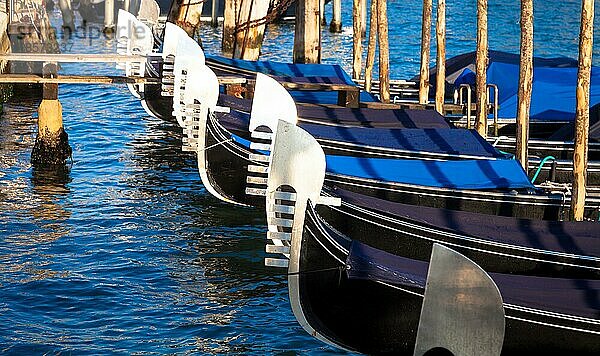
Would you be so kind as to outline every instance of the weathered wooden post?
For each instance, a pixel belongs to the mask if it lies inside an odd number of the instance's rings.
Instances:
[[[366,37],[367,21],[367,0],[361,0],[361,9],[362,13],[361,18],[362,18],[361,29],[361,33],[362,37]]]
[[[327,21],[325,13],[325,0],[319,0],[319,9],[321,25],[324,26],[328,25],[327,24]]]
[[[341,0],[333,0],[333,10],[332,19],[330,23],[330,32],[337,33],[341,32],[342,30],[341,9]]]
[[[379,66],[380,88],[380,95],[382,103],[389,103],[390,99],[389,64],[389,54],[388,31],[387,6],[387,0],[378,0],[377,4],[378,12],[378,25],[379,47]]]
[[[64,165],[67,159],[71,156],[72,150],[68,142],[68,136],[63,127],[62,112],[62,107],[58,97],[58,84],[43,84],[43,95],[41,103],[38,109],[38,132],[31,156],[31,161],[34,166],[41,167]],[[56,76],[57,68],[57,64],[46,64],[43,69],[43,77],[49,77]]]
[[[211,7],[211,26],[216,27],[218,26],[218,10],[219,2],[216,0],[212,0]]]
[[[594,0],[582,0],[581,24],[580,31],[579,54],[579,65],[577,83],[576,101],[575,136],[573,162],[574,166],[573,173],[573,181],[571,205],[571,219],[577,221],[583,221],[586,195],[586,184],[588,149],[589,123],[590,81],[592,60],[594,13]]]
[[[63,22],[63,27],[68,29],[73,30],[75,29],[74,20],[74,15],[72,10],[71,1],[72,0],[59,0],[59,7],[61,11]]]
[[[110,33],[114,32],[114,25],[115,27],[114,18],[114,0],[105,0],[104,13],[104,27],[103,32],[106,33]]]
[[[419,103],[424,104],[428,104],[429,90],[429,76],[430,54],[431,31],[432,17],[432,0],[423,0],[422,22],[421,47],[420,79],[419,82]]]
[[[436,65],[437,69],[436,80],[436,109],[440,114],[444,115],[445,90],[446,64],[446,0],[438,0],[436,31],[437,48]]]
[[[533,8],[533,0],[521,0],[521,18],[520,22],[521,30],[520,63],[520,73],[519,78],[516,126],[516,156],[525,170],[528,171],[528,152],[529,122],[533,75],[533,37],[534,33]]]
[[[233,53],[234,43],[235,42],[234,37],[236,23],[236,19],[237,15],[235,11],[240,0],[224,0],[224,18],[223,22],[222,45],[222,52],[226,55],[231,57]]]
[[[293,59],[295,63],[320,63],[321,57],[321,25],[319,7],[320,0],[299,0],[296,4],[296,16]]]
[[[374,63],[375,53],[375,48],[377,44],[378,29],[377,0],[371,0],[370,11],[369,41],[368,42],[366,62],[365,69],[365,89],[367,92],[371,92],[372,80],[372,75]]]
[[[477,0],[477,37],[476,60],[476,128],[480,136],[487,137],[487,118],[488,114],[487,101],[487,82],[486,73],[488,61],[488,41],[487,0]]]
[[[353,0],[353,68],[352,77],[355,79],[360,79],[362,68],[362,37],[361,28],[364,21],[362,17],[363,12],[361,7],[363,4],[363,0]]]
[[[234,50],[233,53],[235,58],[239,58],[249,60],[258,60],[264,35],[265,24],[253,24],[253,22],[262,19],[268,14],[270,0],[246,0],[241,3],[240,13],[236,27]]]
[[[203,1],[187,0],[173,0],[175,1],[167,17],[167,21],[174,23],[186,31],[186,32],[192,38],[200,24],[203,4]]]

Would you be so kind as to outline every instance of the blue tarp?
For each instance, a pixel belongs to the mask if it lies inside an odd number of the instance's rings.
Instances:
[[[299,125],[317,139],[324,139],[382,148],[410,151],[458,155],[466,155],[482,157],[504,158],[508,156],[497,150],[474,130],[460,129],[403,129],[369,128],[340,127],[312,124]]]
[[[531,121],[572,121],[575,116],[577,69],[577,61],[567,58],[536,58],[534,65],[531,111]],[[501,52],[491,51],[487,74],[487,82],[499,86],[499,118],[512,118],[516,117],[519,74],[519,65],[518,56]],[[592,67],[590,107],[600,102],[600,68]],[[455,88],[464,83],[475,85],[475,76],[471,66],[465,66],[454,82]]]
[[[485,160],[435,161],[368,158],[359,158],[348,156],[327,156],[327,171],[331,173],[384,181],[433,187],[472,190],[505,189],[515,189],[534,188],[519,163],[514,159]]]
[[[348,74],[339,65],[321,64],[296,64],[271,61],[251,61],[239,59],[234,59],[211,55],[205,55],[208,59],[233,67],[254,72],[258,72],[269,75],[274,76],[296,78],[302,78],[319,77],[320,79],[327,78],[332,78],[334,83],[352,85],[356,85]],[[293,91],[289,91],[296,102],[312,103],[319,104],[337,104],[337,92],[331,92]],[[373,102],[378,100],[367,92],[361,91],[360,100],[364,102]]]
[[[234,59],[211,55],[206,55],[206,58],[213,60],[226,65],[254,72],[259,72],[273,76],[296,77],[326,77],[339,78],[346,84],[354,85],[354,83],[349,75],[339,65],[319,64],[296,64],[271,61],[251,61],[239,59]]]
[[[442,161],[433,161],[402,159],[360,158],[349,156],[326,155],[327,172],[337,174],[381,181],[444,188],[450,188],[470,190],[515,189],[534,188],[520,164],[515,159]],[[250,147],[250,142],[236,135],[232,135],[235,141],[246,147]]]

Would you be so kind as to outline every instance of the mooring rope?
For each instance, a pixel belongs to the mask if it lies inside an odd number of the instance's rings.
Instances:
[[[296,275],[304,275],[309,274],[326,272],[331,271],[338,270],[341,272],[345,271],[349,269],[349,266],[345,265],[341,266],[339,266],[328,268],[309,270],[294,272],[289,272],[285,275],[291,276]]]
[[[228,142],[234,141],[234,139],[233,138],[229,138],[218,142],[214,144],[208,146],[203,149],[202,150],[202,151],[206,151],[210,149],[218,146]]]

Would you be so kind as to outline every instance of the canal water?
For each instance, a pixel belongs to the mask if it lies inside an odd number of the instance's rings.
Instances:
[[[65,125],[74,152],[68,172],[34,172],[29,162],[36,131],[36,101],[21,98],[4,105],[0,125],[0,352],[17,354],[158,353],[317,354],[342,353],[312,338],[296,323],[288,303],[286,278],[281,270],[264,267],[264,214],[261,210],[229,206],[211,197],[199,182],[194,156],[181,151],[181,130],[176,124],[149,117],[124,86],[85,86],[63,85],[60,89]],[[536,55],[577,57],[579,1],[536,1]],[[417,72],[420,30],[420,0],[390,0],[389,4],[392,77],[409,78]],[[448,1],[448,54],[454,55],[475,49],[475,1]],[[490,48],[515,52],[518,48],[518,2],[490,1]],[[323,62],[340,63],[349,69],[351,54],[351,24],[349,3],[345,2],[343,34],[323,33]],[[63,52],[113,53],[116,43],[92,30],[80,29],[70,38],[58,31]],[[294,27],[284,24],[269,27],[263,50],[263,58],[290,61]],[[118,74],[111,64],[64,64],[62,73]],[[206,51],[218,52],[221,31],[206,27],[201,34]],[[53,24],[60,24],[60,12],[52,12]]]

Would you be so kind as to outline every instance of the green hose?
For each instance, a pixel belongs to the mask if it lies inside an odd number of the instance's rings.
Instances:
[[[556,158],[552,156],[548,156],[543,159],[538,167],[536,172],[531,180],[532,184],[534,184],[541,171],[541,170],[546,162],[550,160],[555,161],[556,161]]]

